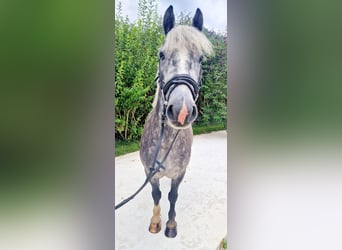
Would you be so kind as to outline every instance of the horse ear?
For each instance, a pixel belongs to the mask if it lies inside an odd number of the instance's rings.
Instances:
[[[165,35],[174,27],[175,23],[175,18],[173,10],[173,6],[171,4],[166,11],[163,18],[163,26]]]
[[[203,16],[201,11],[198,7],[195,14],[195,15],[193,19],[193,26],[197,28],[200,31],[202,31],[203,27]]]

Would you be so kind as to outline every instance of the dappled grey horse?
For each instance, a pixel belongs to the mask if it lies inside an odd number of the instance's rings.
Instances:
[[[159,51],[159,64],[157,78],[157,88],[153,104],[153,109],[148,116],[144,128],[142,135],[140,149],[140,158],[145,168],[145,172],[147,176],[151,173],[156,151],[160,149],[157,162],[161,169],[151,178],[150,183],[152,186],[152,195],[154,202],[153,214],[149,228],[150,233],[158,233],[161,229],[161,222],[159,201],[161,197],[161,192],[159,188],[159,179],[165,176],[171,179],[171,189],[168,195],[170,206],[165,232],[166,236],[171,238],[177,236],[177,224],[175,220],[175,205],[178,195],[178,188],[183,178],[190,159],[193,135],[191,126],[198,114],[197,108],[195,104],[201,84],[201,78],[202,74],[201,63],[205,55],[211,55],[213,52],[212,45],[202,32],[203,24],[203,18],[201,10],[197,8],[193,21],[193,26],[175,25],[175,18],[172,5],[165,12],[163,20],[163,26],[166,37],[164,42]],[[160,134],[162,127],[164,132],[162,137]],[[163,138],[158,147],[160,137]]]

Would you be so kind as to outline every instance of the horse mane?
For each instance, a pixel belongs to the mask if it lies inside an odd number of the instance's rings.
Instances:
[[[169,31],[166,36],[162,49],[166,51],[172,51],[176,47],[180,49],[183,48],[187,50],[192,51],[197,54],[203,54],[208,56],[213,55],[213,47],[211,43],[204,34],[195,27],[182,25],[178,25]]]
[[[159,84],[157,84],[157,88],[155,94],[152,104],[152,106],[154,109],[157,105],[158,99],[159,88],[160,90]]]

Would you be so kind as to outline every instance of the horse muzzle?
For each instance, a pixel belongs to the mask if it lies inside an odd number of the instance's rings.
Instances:
[[[170,96],[166,109],[166,116],[170,125],[178,129],[184,129],[190,126],[194,122],[198,115],[198,111],[194,101],[187,87],[185,85],[176,87]]]
[[[192,78],[188,75],[182,74],[178,74],[165,83],[159,79],[159,83],[167,106],[166,107],[165,114],[168,119],[169,125],[175,128],[180,129],[184,129],[190,126],[194,122],[198,115],[198,111],[195,103],[198,97],[199,92],[201,85],[201,79],[198,83]]]

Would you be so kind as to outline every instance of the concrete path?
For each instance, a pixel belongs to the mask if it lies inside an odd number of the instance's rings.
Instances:
[[[169,208],[169,203],[167,197],[170,187],[170,180],[166,178],[160,179],[160,186],[162,193],[161,204],[162,229],[160,233],[156,234],[149,233],[148,228],[152,214],[153,204],[150,185],[146,186],[135,198],[115,212],[115,249],[120,250],[190,250],[215,250],[227,232],[227,131],[220,131],[194,137],[191,160],[184,179],[179,188],[179,196],[176,205],[176,220],[178,224],[178,234],[176,238],[170,239],[164,236],[165,225]],[[145,179],[143,167],[140,161],[138,152],[134,152],[115,159],[115,205],[138,189]]]

